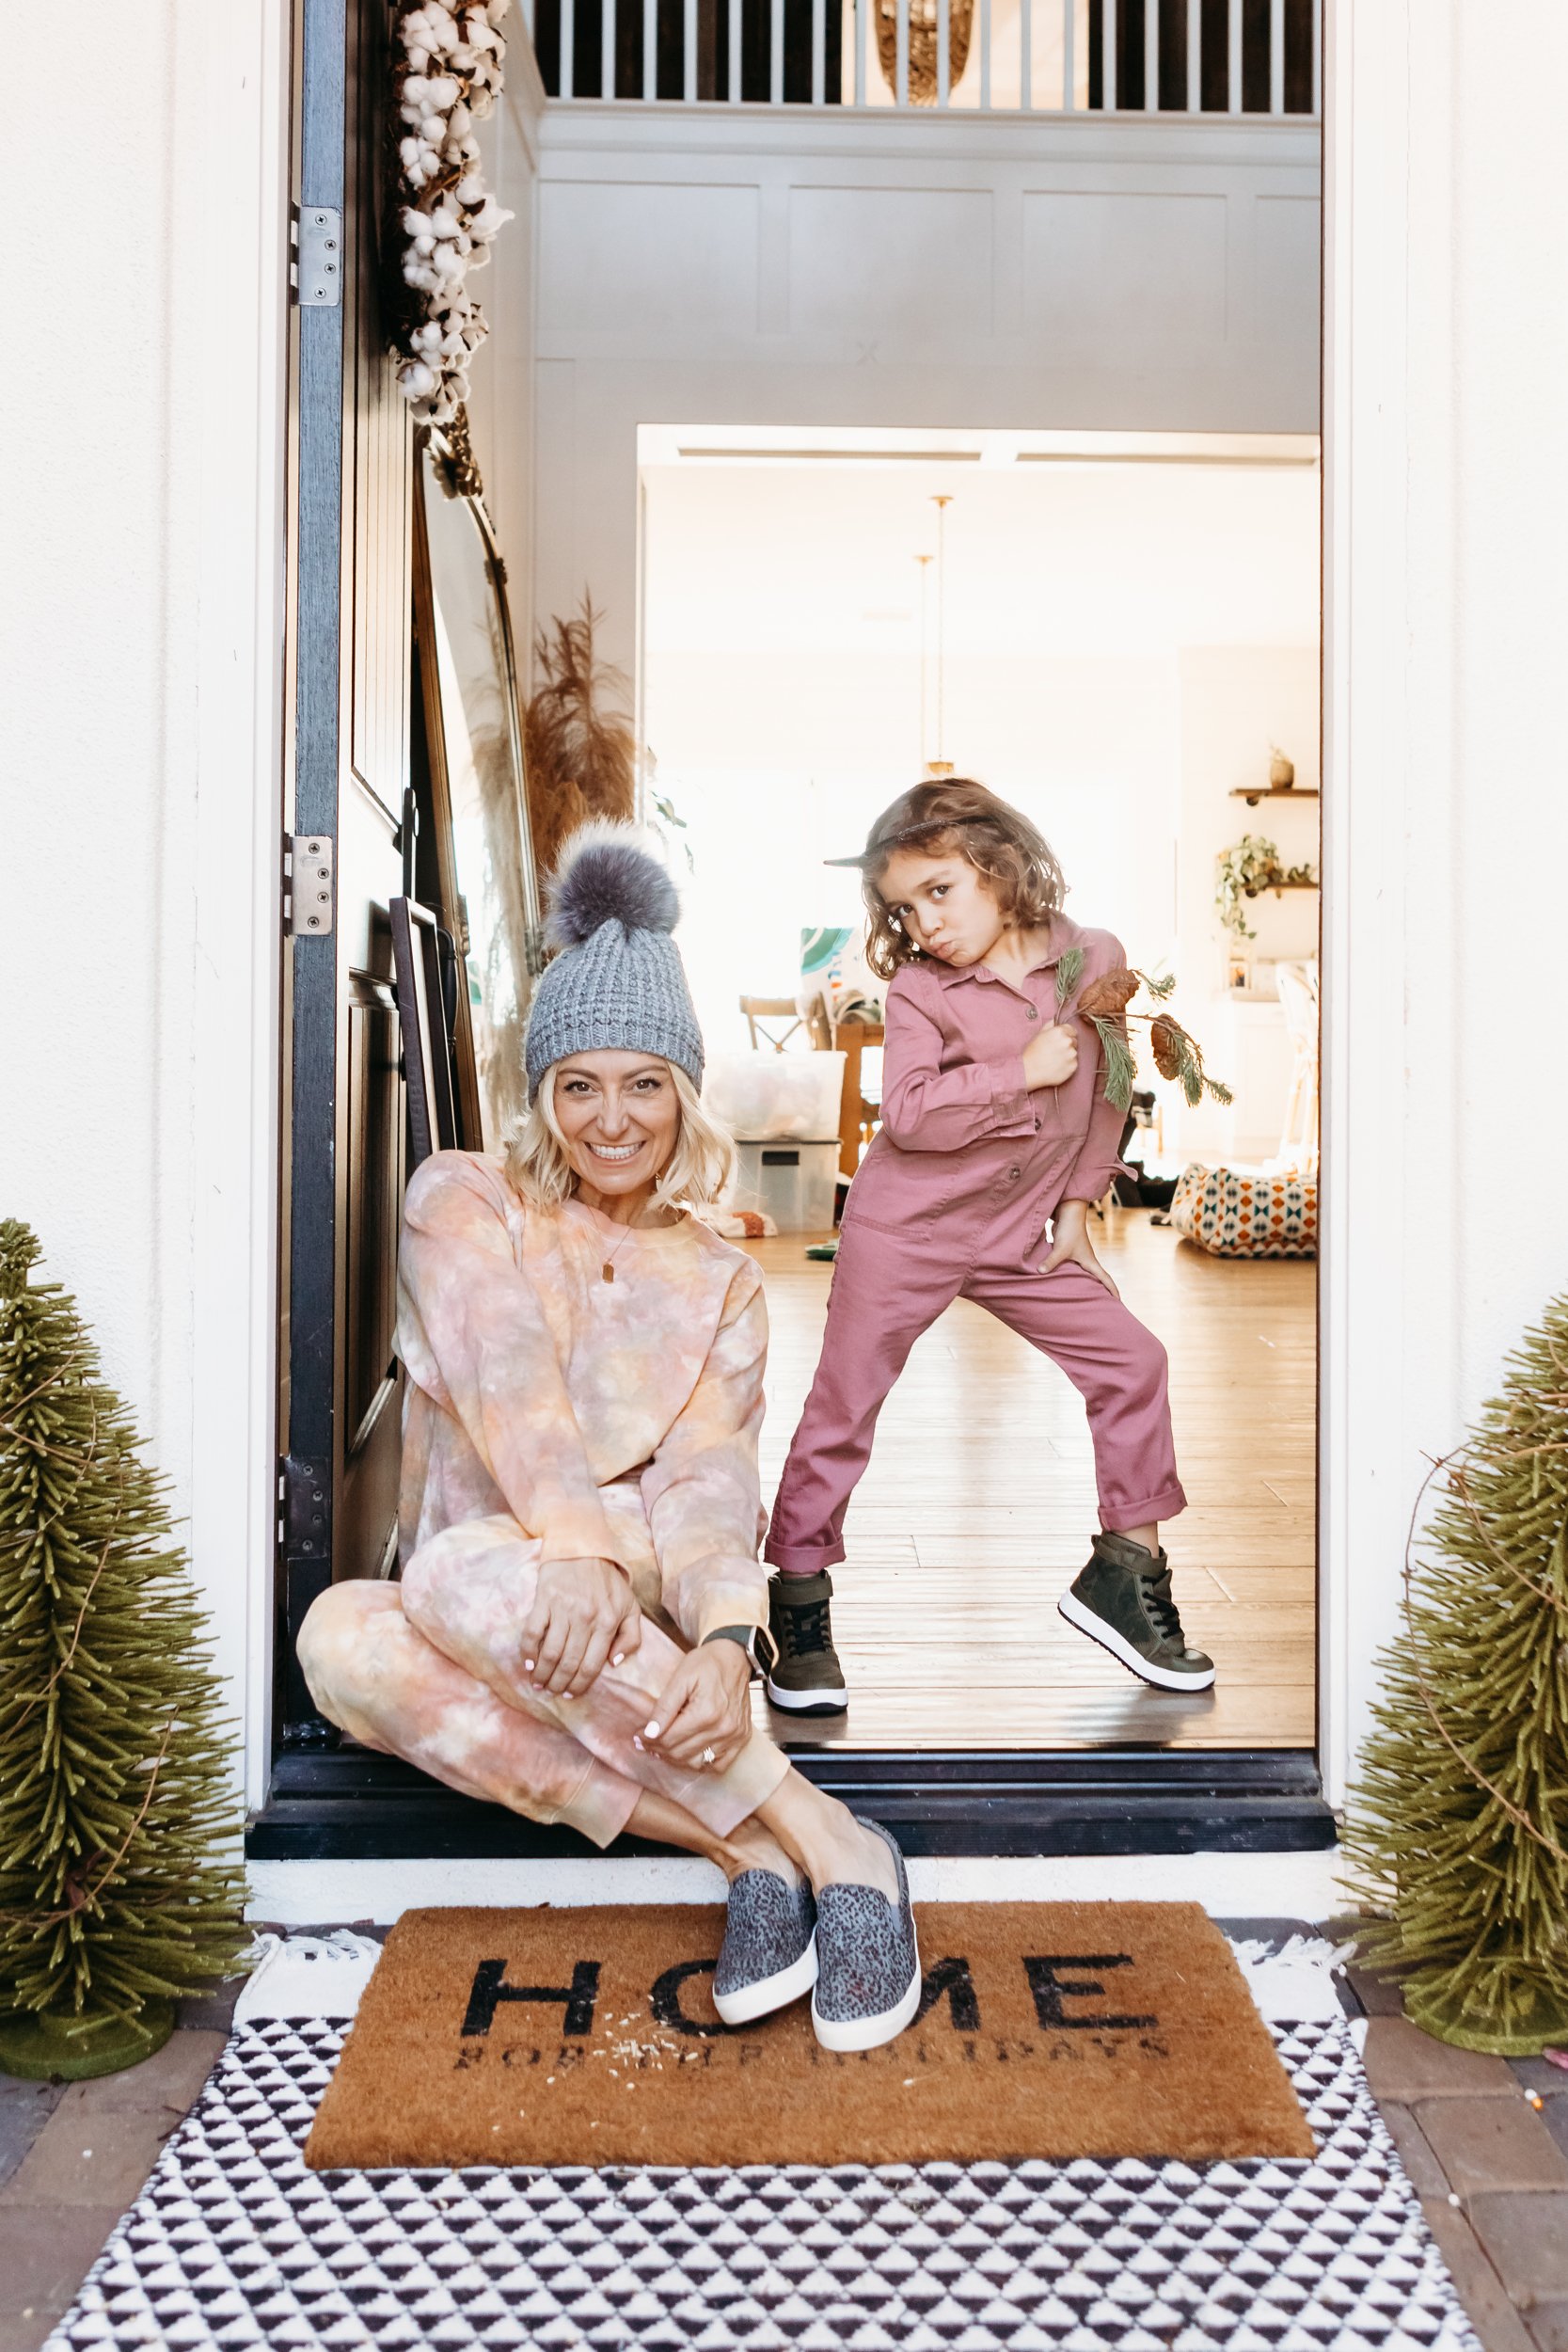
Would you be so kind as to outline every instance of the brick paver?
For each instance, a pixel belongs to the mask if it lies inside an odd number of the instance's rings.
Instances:
[[[1511,2095],[1482,2098],[1431,2099],[1417,2106],[1415,2117],[1454,2189],[1466,2196],[1481,2192],[1568,2189],[1568,2161],[1545,2124],[1516,2083]]]
[[[1518,2095],[1519,2088],[1505,2060],[1454,2048],[1432,2039],[1403,2018],[1379,2014],[1369,2022],[1365,2056],[1368,2076],[1376,2096],[1410,2106],[1428,2099],[1498,2094]]]
[[[1515,2303],[1527,2312],[1538,2303],[1568,2300],[1568,2192],[1495,2192],[1472,2194],[1466,2201],[1472,2226]]]
[[[1538,2352],[1522,2316],[1514,2308],[1496,2270],[1480,2245],[1465,2215],[1443,2196],[1422,2196],[1422,2208],[1467,2313],[1486,2352]]]

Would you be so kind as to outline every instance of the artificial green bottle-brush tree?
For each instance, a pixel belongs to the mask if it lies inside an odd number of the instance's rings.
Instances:
[[[1568,2040],[1568,1297],[1557,1299],[1511,1361],[1501,1395],[1487,1406],[1467,1445],[1436,1468],[1444,1499],[1424,1539],[1406,1560],[1404,1632],[1383,1661],[1384,1686],[1353,1804],[1348,1852],[1358,1895],[1380,1915],[1359,1940],[1368,1960],[1402,1970],[1405,2012],[1429,2032],[1464,2047],[1516,2058]]]
[[[198,1604],[157,1479],[139,1454],[126,1406],[103,1382],[96,1351],[73,1302],[59,1286],[32,1279],[41,1249],[24,1224],[0,1222],[0,2071],[35,2077],[106,2074],[151,2053],[172,2029],[175,1999],[230,1971],[242,1946],[243,1880],[235,1866],[241,1821]]]

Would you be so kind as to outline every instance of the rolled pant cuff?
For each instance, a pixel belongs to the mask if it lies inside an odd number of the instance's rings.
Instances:
[[[1159,1523],[1173,1518],[1185,1508],[1187,1499],[1180,1483],[1175,1483],[1147,1499],[1110,1506],[1101,1504],[1101,1527],[1108,1533],[1119,1533],[1152,1522]]]
[[[793,1545],[775,1541],[770,1535],[764,1545],[763,1558],[768,1564],[788,1574],[814,1574],[844,1562],[847,1549],[841,1539],[831,1540],[827,1545]]]
[[[790,1769],[788,1758],[765,1737],[755,1733],[728,1770],[719,1773],[705,1772],[692,1775],[698,1786],[689,1803],[689,1810],[718,1836],[727,1836],[774,1795]]]
[[[753,1734],[734,1763],[722,1772],[702,1771],[684,1775],[680,1797],[673,1798],[715,1836],[727,1836],[773,1795],[789,1769],[788,1758],[761,1735]],[[578,1831],[602,1851],[625,1830],[644,1788],[595,1757],[575,1791],[552,1818]],[[668,1795],[667,1785],[645,1793]]]
[[[602,1851],[622,1833],[644,1790],[636,1783],[596,1758],[591,1760],[587,1771],[570,1798],[561,1805],[553,1820],[576,1829]]]

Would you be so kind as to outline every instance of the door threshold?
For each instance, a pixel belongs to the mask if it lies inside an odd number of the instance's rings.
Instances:
[[[1332,1848],[1338,1836],[1311,1751],[1185,1751],[1120,1748],[1076,1753],[895,1751],[795,1753],[790,1760],[812,1783],[894,1829],[904,1851],[911,1855],[1080,1856],[1307,1851]],[[460,1796],[394,1758],[354,1747],[284,1754],[277,1759],[267,1804],[247,1825],[246,1854],[258,1861],[585,1856],[597,1851],[572,1829],[532,1823],[500,1806]],[[609,1850],[614,1855],[664,1855],[670,1849],[625,1837]]]

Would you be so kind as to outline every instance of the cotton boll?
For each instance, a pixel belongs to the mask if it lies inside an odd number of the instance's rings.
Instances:
[[[401,373],[400,380],[407,390],[416,397],[426,396],[435,389],[437,379],[433,370],[420,360],[406,366]]]
[[[449,138],[462,140],[468,133],[470,118],[468,108],[459,97],[451,108],[448,120]]]
[[[451,239],[458,234],[461,224],[457,215],[447,203],[439,203],[428,216],[430,233],[441,240]]]
[[[460,98],[460,84],[449,73],[444,72],[429,79],[426,91],[427,102],[433,107],[445,112],[450,110]]]
[[[475,173],[469,175],[459,183],[453,192],[459,201],[469,207],[481,206],[485,200],[485,191],[482,177]]]

